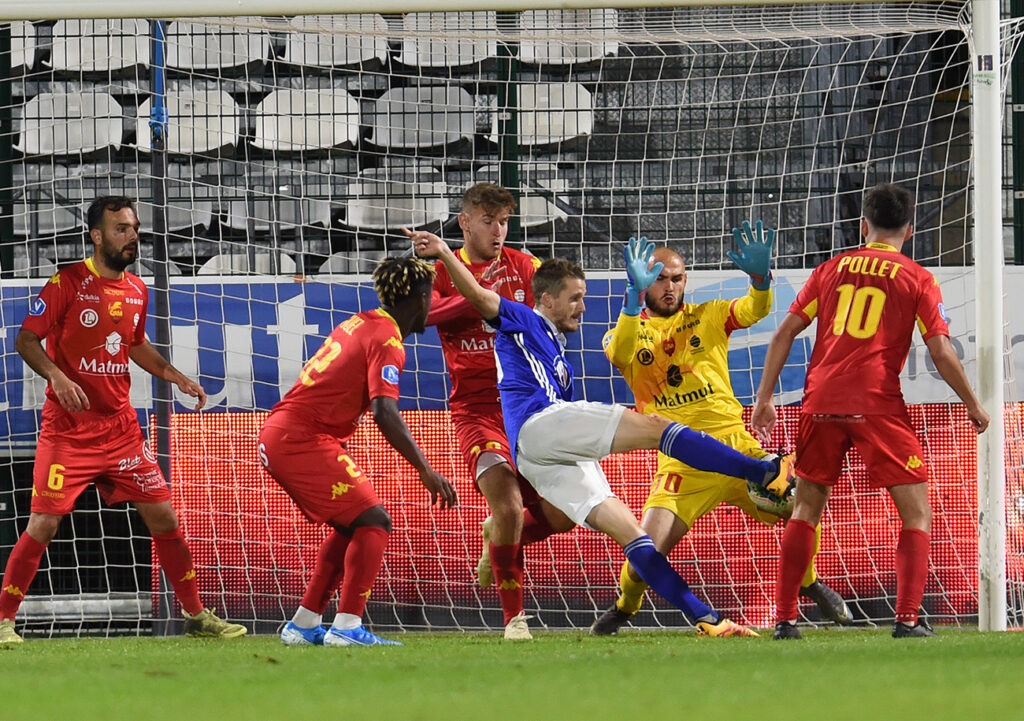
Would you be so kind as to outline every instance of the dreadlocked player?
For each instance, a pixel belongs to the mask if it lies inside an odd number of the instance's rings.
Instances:
[[[273,409],[259,436],[259,453],[262,463],[310,520],[327,524],[332,529],[319,550],[316,566],[297,612],[280,634],[285,645],[367,646],[401,644],[377,636],[363,628],[362,617],[372,585],[380,569],[392,522],[371,483],[348,452],[345,445],[367,407],[386,440],[417,470],[433,504],[439,500],[441,509],[455,506],[457,497],[449,481],[433,470],[416,444],[398,410],[399,379],[405,360],[404,337],[422,332],[430,307],[434,271],[430,264],[414,258],[386,258],[372,274],[381,307],[354,315],[338,325],[302,370],[295,385]],[[322,615],[339,582],[341,586],[337,614],[330,629],[322,628]]]

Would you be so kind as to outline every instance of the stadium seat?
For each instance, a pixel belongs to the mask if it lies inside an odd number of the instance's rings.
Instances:
[[[189,71],[229,70],[262,63],[270,56],[270,38],[268,32],[246,28],[239,24],[245,22],[244,18],[225,19],[225,25],[218,25],[216,19],[210,18],[207,23],[174,21],[167,26],[167,67],[175,69]]]
[[[241,111],[233,99],[225,91],[212,89],[187,89],[167,92],[166,105],[169,117],[167,139],[167,152],[186,155],[212,153],[234,146],[238,139]],[[136,127],[138,149],[143,152],[152,152],[152,141],[149,123],[152,99],[148,99],[139,105]]]
[[[265,275],[274,273],[281,274],[295,274],[297,267],[295,260],[287,254],[279,253],[277,259],[277,269],[272,268],[273,262],[272,254],[268,252],[257,252],[252,260],[247,253],[222,254],[214,256],[201,265],[197,271],[197,275],[221,275],[252,274]]]
[[[155,274],[155,265],[154,261],[146,259],[139,259],[127,268],[128,271],[142,277],[153,277]],[[174,263],[169,261],[167,265],[167,272],[169,276],[180,276],[183,274],[181,268]]]
[[[144,66],[148,63],[150,38],[148,23],[144,20],[92,20],[71,19],[58,21],[53,27],[53,43],[50,63],[55,72],[74,73],[102,72],[109,73]]]
[[[517,116],[519,145],[532,146],[554,144],[593,133],[594,117],[592,94],[583,85],[574,82],[564,83],[546,83],[524,84],[519,86],[519,110]],[[498,142],[498,112],[494,112],[492,123],[492,133],[488,138],[493,142]]]
[[[480,12],[439,12],[406,14],[403,19],[404,35],[397,60],[403,64],[416,67],[457,67],[471,65],[497,55],[497,34],[496,13],[492,11]]]
[[[256,107],[255,137],[252,144],[261,150],[293,152],[330,149],[348,143],[354,145],[359,139],[359,102],[343,89],[279,89],[270,93]]]
[[[335,253],[328,257],[326,261],[319,266],[318,273],[330,275],[357,274],[371,274],[381,259],[387,256],[385,250],[363,250],[361,251],[351,251]]]
[[[404,149],[438,147],[473,137],[475,127],[473,99],[466,90],[458,87],[436,85],[392,89],[385,93],[376,103],[371,124],[371,131],[368,141],[375,145],[391,149]]]
[[[280,228],[289,229],[301,226],[320,226],[325,228],[329,226],[331,209],[328,201],[305,198],[296,198],[280,197],[272,199],[263,196],[254,200],[250,211],[247,201],[242,199],[228,201],[225,223],[229,228],[245,231],[248,227],[249,212],[253,212],[254,229],[258,232],[266,232],[272,229],[272,219],[276,216]]]
[[[356,65],[374,59],[385,62],[388,50],[387,25],[383,17],[379,14],[367,15],[326,15],[298,16],[289,20],[289,31],[283,61],[305,67],[340,67]]]
[[[35,27],[32,23],[25,21],[15,21],[10,24],[11,47],[10,64],[12,72],[32,68],[35,62],[37,44]]]
[[[359,176],[359,181],[349,187],[349,198],[346,203],[346,225],[353,228],[386,229],[397,229],[403,226],[416,227],[442,222],[449,217],[449,204],[446,185],[438,172],[433,170],[397,169],[366,169]]]
[[[564,220],[569,215],[545,196],[537,193],[534,185],[538,185],[543,189],[551,192],[556,197],[567,189],[568,183],[564,176],[560,177],[559,169],[556,163],[525,163],[519,170],[521,190],[517,212],[521,227],[527,228],[538,227],[557,220]],[[485,181],[500,182],[500,166],[493,165],[479,168],[474,174],[473,183]]]
[[[26,155],[75,155],[92,152],[109,147],[120,148],[123,129],[123,112],[121,107],[110,94],[99,92],[85,92],[76,94],[43,93],[29,100],[22,113],[22,130],[15,148]]]
[[[213,219],[213,203],[205,200],[173,200],[167,204],[167,231],[173,233],[191,229],[205,229],[211,226]],[[152,233],[157,208],[152,203],[141,201],[135,204],[143,233]]]
[[[617,32],[617,10],[609,8],[603,9],[562,10],[536,10],[522,11],[520,27],[524,29],[520,41],[520,58],[522,62],[532,64],[565,65],[592,61],[617,52],[619,43],[610,37]]]
[[[58,271],[56,264],[50,259],[40,256],[34,258],[29,255],[23,245],[16,245],[14,249],[14,255],[13,276],[17,278],[50,278]]]
[[[77,230],[85,231],[85,207],[72,205],[57,205],[48,200],[44,201],[36,200],[28,204],[19,203],[14,205],[14,231],[15,235],[31,238],[52,236]],[[33,233],[33,223],[37,223],[37,231]]]

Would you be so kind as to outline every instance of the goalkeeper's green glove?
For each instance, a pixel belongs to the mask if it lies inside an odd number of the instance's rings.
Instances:
[[[745,219],[742,223],[743,233],[737,227],[732,229],[739,253],[730,250],[727,254],[734,264],[750,276],[753,287],[759,290],[766,290],[770,287],[771,277],[771,253],[775,237],[775,230],[769,227],[765,233],[762,220],[756,220],[756,232],[752,230],[751,223]]]
[[[641,312],[640,296],[658,277],[664,266],[663,262],[657,262],[649,268],[655,247],[646,237],[642,237],[638,240],[632,236],[623,248],[623,254],[627,275],[627,282],[626,293],[622,312],[627,315],[636,316]]]

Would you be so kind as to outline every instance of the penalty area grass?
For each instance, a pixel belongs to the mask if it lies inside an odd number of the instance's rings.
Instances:
[[[178,638],[142,638],[29,640],[18,646],[0,647],[0,706],[6,719],[201,721],[320,719],[429,721],[642,720],[680,719],[707,720],[923,721],[966,720],[998,721],[1024,718],[1024,635],[938,629],[937,638],[895,640],[884,630],[806,631],[803,641],[772,642],[769,629],[759,638],[710,639],[683,632],[625,632],[617,637],[594,638],[583,632],[546,632],[534,628],[535,642],[505,642],[499,634],[419,633],[384,635],[404,642],[404,647],[341,648],[284,647],[276,637],[249,637],[232,641]]]

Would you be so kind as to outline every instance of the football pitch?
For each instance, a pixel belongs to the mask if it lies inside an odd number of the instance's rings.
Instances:
[[[940,721],[947,719],[995,721],[1024,718],[1024,634],[943,630],[938,638],[893,640],[886,631],[823,631],[808,631],[801,642],[774,642],[767,638],[708,639],[681,632],[631,632],[616,638],[593,638],[581,632],[537,632],[534,643],[507,643],[496,634],[397,634],[406,646],[351,649],[282,646],[276,637],[255,637],[234,641],[138,638],[27,641],[21,646],[0,648],[0,703],[4,718],[187,721],[247,719],[395,719],[428,721],[570,719],[590,720],[667,719],[782,719]]]

